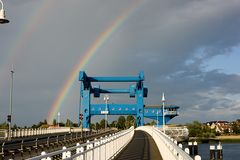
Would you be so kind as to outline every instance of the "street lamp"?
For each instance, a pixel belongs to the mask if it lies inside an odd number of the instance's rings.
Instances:
[[[158,126],[158,110],[157,112],[157,128]]]
[[[58,117],[57,121],[58,120],[57,124],[58,122],[58,129],[60,126],[60,113],[59,111],[57,115]]]
[[[0,24],[10,23],[8,22],[10,21],[6,19],[5,16],[4,6],[2,0],[0,0],[1,6],[2,6],[0,10]]]
[[[9,123],[9,124],[8,139],[11,140],[11,127],[12,113],[12,106],[13,92],[13,75],[14,71],[13,70],[13,66],[10,72],[11,72],[11,79],[10,94],[10,101],[9,110],[9,114],[7,118],[7,119]]]
[[[164,110],[165,104],[165,100],[166,102],[165,97],[163,92],[162,94],[162,101],[163,107],[162,108],[163,122],[163,131],[165,134],[165,108]]]
[[[107,119],[108,111],[108,107],[109,95],[104,95],[104,100],[106,105],[105,108],[105,113],[104,111],[105,117],[105,131],[107,127]]]

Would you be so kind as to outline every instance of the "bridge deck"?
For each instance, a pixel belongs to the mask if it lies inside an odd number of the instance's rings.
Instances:
[[[119,154],[115,159],[116,160],[138,160],[152,160],[150,159],[157,160],[162,160],[162,158],[158,149],[155,142],[149,134],[143,131],[138,131],[135,131],[134,136],[132,140]]]

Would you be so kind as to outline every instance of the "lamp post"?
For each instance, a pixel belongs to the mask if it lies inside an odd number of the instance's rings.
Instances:
[[[6,19],[5,16],[4,6],[2,0],[0,0],[1,5],[0,14],[0,24],[10,23],[8,22],[10,21]]]
[[[165,108],[164,110],[165,104],[165,100],[166,102],[165,97],[163,92],[162,94],[162,106],[163,104],[162,108],[163,122],[163,131],[165,134]]]
[[[60,113],[59,111],[57,115],[58,117],[57,121],[58,120],[57,124],[59,129],[60,125]]]
[[[158,126],[158,110],[157,112],[157,128]]]
[[[10,93],[10,101],[9,110],[9,114],[7,118],[9,124],[8,135],[8,140],[11,140],[11,127],[12,113],[12,106],[13,92],[13,75],[14,71],[13,70],[13,66],[10,72],[11,72],[11,78]]]
[[[104,111],[105,115],[105,131],[107,127],[107,118],[108,110],[108,106],[109,96],[108,95],[104,95],[104,100],[106,105],[105,108],[105,113]]]

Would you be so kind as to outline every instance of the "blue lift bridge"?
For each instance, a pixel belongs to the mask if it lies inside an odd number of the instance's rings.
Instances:
[[[101,115],[106,114],[106,106],[107,108],[107,115],[131,115],[135,116],[136,122],[136,126],[144,126],[144,117],[160,121],[158,124],[163,124],[162,119],[163,114],[161,105],[148,106],[144,104],[144,98],[146,98],[148,94],[148,89],[143,85],[144,79],[144,73],[140,72],[138,76],[118,77],[89,77],[84,71],[80,71],[79,76],[79,80],[81,83],[80,87],[81,109],[79,118],[79,122],[81,118],[83,127],[88,129],[91,121],[91,117],[95,115]],[[136,104],[106,104],[91,104],[91,95],[92,93],[94,98],[99,98],[101,94],[129,94],[130,98],[136,98]],[[136,83],[130,85],[128,89],[103,89],[98,86],[92,86],[92,82],[125,82]],[[172,119],[174,117],[178,115],[177,109],[178,111],[179,107],[177,106],[165,106],[165,112],[164,110],[165,119],[165,123]]]

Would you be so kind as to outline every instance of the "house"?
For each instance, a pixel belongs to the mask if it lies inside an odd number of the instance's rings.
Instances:
[[[215,129],[215,131],[221,134],[225,133],[227,129],[228,133],[231,133],[232,131],[231,127],[231,123],[230,123],[227,121],[209,121],[211,122],[206,122],[206,125],[210,127],[211,129]]]

